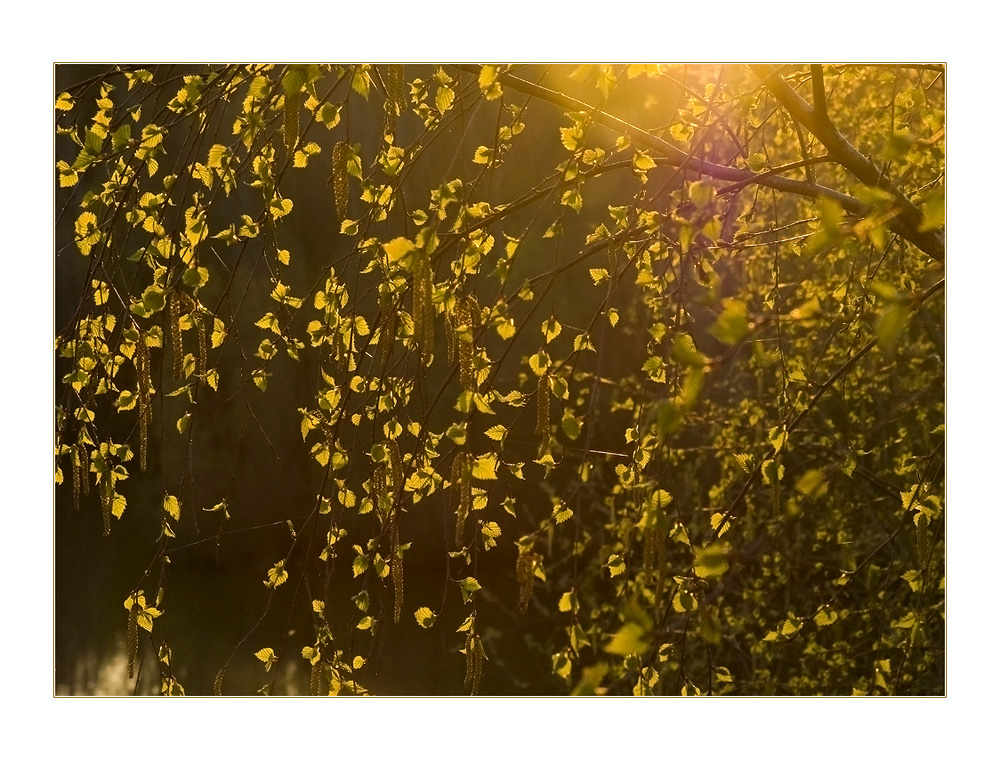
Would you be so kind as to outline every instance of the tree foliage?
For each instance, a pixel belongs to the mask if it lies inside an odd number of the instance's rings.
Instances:
[[[944,70],[938,66],[362,66],[116,67],[88,79],[63,66],[56,99],[57,244],[56,431],[57,532],[115,550],[56,554],[60,582],[118,572],[106,588],[134,681],[153,678],[163,693],[928,694],[944,691]]]

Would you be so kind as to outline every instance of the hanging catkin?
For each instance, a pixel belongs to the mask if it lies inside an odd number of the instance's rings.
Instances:
[[[174,380],[181,380],[183,376],[183,345],[181,329],[181,306],[179,294],[173,290],[168,293],[168,303],[172,356],[173,361],[172,368],[172,376]]]
[[[81,475],[82,465],[81,445],[75,444],[70,447],[71,468],[72,472],[73,499],[74,511],[78,513],[80,508],[81,476],[85,477],[85,473]]]
[[[413,275],[413,309],[414,335],[420,347],[423,360],[425,365],[430,365],[433,359],[434,325],[434,309],[432,299],[432,275],[429,256],[425,250],[420,249],[416,253]]]
[[[516,578],[519,588],[519,597],[518,612],[522,613],[526,612],[533,588],[535,567],[539,559],[539,555],[531,550],[520,550],[516,565]]]
[[[380,318],[379,351],[381,371],[384,375],[390,359],[394,342],[398,318],[391,294],[383,294],[380,303]]]
[[[619,264],[619,248],[615,245],[613,245],[608,248],[607,252],[609,271],[609,287],[613,288],[616,282],[617,275]]]
[[[449,365],[453,364],[456,360],[457,346],[457,341],[455,319],[455,314],[448,313],[446,317],[447,359]]]
[[[400,621],[404,594],[404,581],[402,555],[399,545],[398,524],[396,511],[394,510],[391,517],[390,564],[390,573],[394,590],[394,623],[398,625]]]
[[[299,129],[299,117],[301,93],[285,94],[284,105],[284,120],[283,129],[284,145],[289,154],[293,152],[298,141]]]
[[[406,107],[405,92],[405,80],[404,67],[400,65],[389,65],[385,83],[387,92],[387,96],[384,106],[385,113],[384,134],[393,134],[397,124],[399,116]]]
[[[468,295],[458,301],[455,312],[457,353],[459,362],[461,383],[464,390],[469,391],[475,391],[478,386],[474,364],[475,346],[473,328],[479,323],[479,310],[478,303],[474,296]]]
[[[332,181],[338,218],[342,220],[346,219],[349,189],[348,176],[348,144],[344,141],[339,141],[333,146],[332,157]]]
[[[128,616],[127,635],[128,665],[128,676],[130,679],[134,677],[134,669],[138,652],[138,617],[139,607],[137,599],[133,597]]]
[[[387,86],[389,97],[396,107],[396,112],[400,114],[407,109],[407,99],[405,89],[406,85],[405,78],[405,65],[397,65],[388,66],[388,79]]]
[[[929,522],[926,514],[920,514],[915,525],[917,529],[916,538],[917,551],[919,567],[921,571],[925,570],[928,566],[929,562]]]
[[[536,396],[537,408],[537,413],[536,434],[540,436],[541,446],[547,446],[550,440],[551,433],[550,420],[550,406],[549,375],[546,373],[539,376]]]
[[[100,482],[100,492],[102,511],[103,533],[104,537],[110,535],[113,498],[113,487],[110,472],[107,477]]]
[[[465,685],[470,688],[470,696],[475,696],[478,692],[480,685],[484,652],[480,638],[476,633],[468,632],[465,645],[466,665]]]
[[[203,319],[199,311],[192,312],[192,319],[198,332],[198,356],[196,368],[196,374],[200,376],[205,373],[207,362],[207,330]]]
[[[310,673],[310,696],[321,696],[321,690],[322,672],[323,668],[321,660],[317,660],[316,662],[311,664]]]
[[[135,351],[135,364],[137,372],[137,389],[138,393],[140,450],[140,470],[145,472],[147,464],[148,438],[148,431],[151,420],[151,409],[150,392],[152,385],[151,378],[149,349],[144,336],[141,332]]]
[[[462,549],[465,523],[470,512],[472,504],[472,496],[471,457],[466,451],[456,455],[452,465],[451,482],[459,487],[459,497],[456,515],[456,529],[455,544],[457,549]]]
[[[76,444],[79,452],[79,463],[81,475],[83,495],[89,495],[89,490],[90,480],[89,475],[90,469],[85,444]]]

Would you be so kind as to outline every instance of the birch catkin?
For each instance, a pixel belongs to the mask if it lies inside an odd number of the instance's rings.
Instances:
[[[478,692],[481,680],[482,668],[484,656],[484,651],[479,635],[471,632],[467,634],[465,649],[466,661],[466,666],[465,685],[470,688],[470,695],[475,696]]]
[[[387,96],[384,107],[385,113],[384,134],[392,134],[395,130],[399,116],[406,107],[405,91],[405,80],[404,67],[400,65],[389,65],[385,84],[387,92]]]
[[[147,464],[148,440],[148,431],[151,420],[151,409],[150,390],[152,386],[149,349],[144,336],[141,332],[135,351],[139,415],[140,457],[140,470],[145,472]]]
[[[455,541],[456,549],[462,549],[465,523],[470,512],[472,504],[472,485],[470,456],[466,451],[456,455],[452,465],[451,482],[459,487],[459,501],[456,513],[456,532]]]
[[[338,218],[342,220],[347,219],[347,210],[349,189],[348,176],[348,147],[346,141],[339,141],[333,146],[332,157],[332,180]]]
[[[413,307],[414,335],[420,347],[423,360],[425,365],[430,365],[433,359],[434,325],[434,309],[432,299],[433,282],[429,256],[425,250],[417,250],[413,274]]]
[[[550,420],[550,406],[549,375],[546,373],[539,377],[536,396],[537,406],[537,413],[536,434],[540,436],[542,446],[546,446],[549,442],[551,433]]]
[[[522,613],[526,612],[533,589],[535,568],[540,556],[531,550],[521,550],[518,556],[516,566],[516,578],[519,588],[519,597],[518,612]]]
[[[456,333],[456,340],[462,388],[467,391],[475,391],[478,386],[474,364],[475,346],[473,328],[477,326],[479,319],[479,306],[474,296],[469,295],[459,300],[455,311]]]
[[[398,524],[395,510],[391,518],[391,540],[390,573],[394,591],[394,623],[398,625],[400,621],[404,595],[404,581],[402,555],[399,545]]]
[[[298,141],[299,129],[299,109],[301,93],[294,94],[286,94],[284,102],[284,115],[283,134],[285,147],[289,154],[293,152]]]
[[[183,344],[180,321],[181,317],[181,309],[180,296],[173,290],[168,295],[168,302],[172,356],[172,376],[174,380],[181,380],[183,376]]]
[[[73,499],[74,511],[79,513],[80,505],[81,481],[82,460],[81,447],[79,444],[75,444],[70,447],[70,452],[72,475]]]
[[[134,677],[134,669],[138,652],[138,618],[139,606],[137,600],[133,597],[132,604],[129,610],[127,632],[128,668],[128,676],[130,679]]]

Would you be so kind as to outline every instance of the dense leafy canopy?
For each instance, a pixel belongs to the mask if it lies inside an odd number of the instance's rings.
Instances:
[[[153,682],[161,693],[934,694],[944,689],[944,70],[938,66],[252,66],[118,68],[92,76],[61,66],[56,96],[57,248],[56,402],[57,628],[79,620],[71,597],[84,588],[104,605],[136,691]],[[56,638],[65,683],[77,640]]]

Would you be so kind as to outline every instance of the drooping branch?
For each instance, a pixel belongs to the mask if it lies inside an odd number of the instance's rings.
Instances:
[[[922,219],[921,212],[873,163],[862,155],[833,124],[826,112],[824,95],[815,108],[798,95],[773,67],[766,65],[749,66],[793,118],[812,132],[827,149],[830,155],[861,182],[886,190],[894,196],[900,213],[890,224],[892,229],[936,260],[943,261],[945,252],[943,233],[919,230]],[[814,72],[814,92],[817,78]]]

